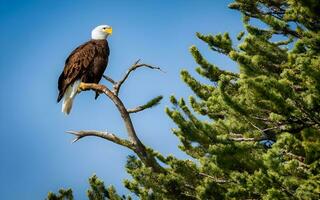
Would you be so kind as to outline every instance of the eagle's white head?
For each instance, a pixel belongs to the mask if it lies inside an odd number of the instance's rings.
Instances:
[[[108,36],[112,34],[112,27],[111,27],[107,25],[100,25],[96,27],[92,30],[91,35],[92,39],[99,40],[103,40],[107,38]]]

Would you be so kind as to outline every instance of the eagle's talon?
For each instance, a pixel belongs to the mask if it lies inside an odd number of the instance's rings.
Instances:
[[[78,94],[79,93],[84,90],[85,90],[85,86],[83,85],[86,83],[81,82],[77,90]]]

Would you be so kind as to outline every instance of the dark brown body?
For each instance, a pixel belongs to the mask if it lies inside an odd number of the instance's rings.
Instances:
[[[99,83],[105,70],[108,63],[109,51],[108,42],[105,40],[90,40],[77,48],[72,52],[66,60],[64,69],[59,78],[58,83],[59,94],[57,99],[58,103],[62,98],[68,86],[72,85],[75,81],[80,79],[81,82],[90,83]]]

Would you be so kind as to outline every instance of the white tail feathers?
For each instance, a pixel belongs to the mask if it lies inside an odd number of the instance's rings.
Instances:
[[[62,105],[62,112],[67,115],[70,113],[72,106],[73,103],[73,99],[71,98],[65,98]]]
[[[72,108],[73,101],[77,93],[78,88],[81,82],[80,80],[76,80],[72,85],[68,86],[68,87],[65,92],[63,98],[62,108],[62,112],[66,114],[67,115],[69,114]]]

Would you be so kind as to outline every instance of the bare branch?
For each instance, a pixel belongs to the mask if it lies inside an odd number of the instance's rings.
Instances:
[[[253,122],[248,121],[252,126],[261,132],[263,132],[263,130],[259,128],[259,127],[252,123]]]
[[[71,142],[76,142],[82,138],[84,137],[91,136],[99,137],[110,141],[112,142],[128,148],[134,150],[134,146],[132,142],[128,141],[129,140],[122,139],[111,133],[99,131],[91,130],[83,130],[81,131],[66,131],[66,132],[74,135],[77,137]]]
[[[127,79],[130,73],[140,67],[145,67],[162,71],[159,67],[155,67],[151,65],[145,64],[139,64],[140,60],[137,60],[128,70],[124,76],[120,81],[116,82],[111,78],[107,76],[103,75],[103,77],[113,85],[113,92],[107,87],[103,85],[92,83],[81,83],[78,89],[78,92],[89,90],[93,90],[98,93],[102,93],[106,95],[114,104],[117,108],[122,118],[126,128],[129,140],[126,140],[119,138],[113,134],[105,132],[93,131],[69,131],[67,132],[76,135],[75,142],[83,137],[88,136],[95,136],[103,138],[123,146],[127,147],[135,152],[137,155],[146,166],[151,168],[154,172],[161,172],[165,169],[158,163],[153,154],[148,151],[148,150],[140,140],[136,133],[131,119],[129,113],[139,112],[140,111],[149,108],[158,104],[162,98],[162,96],[158,96],[147,103],[134,109],[128,111],[121,100],[118,96],[119,91],[122,85]]]
[[[116,93],[113,92],[109,90],[106,86],[98,84],[90,83],[81,83],[79,87],[79,92],[89,90],[93,90],[100,93],[103,93],[110,98],[117,108],[120,113],[126,128],[129,139],[130,142],[134,145],[134,149],[132,149],[138,156],[146,166],[150,167],[154,170],[152,171],[158,172],[163,171],[163,169],[156,160],[153,155],[149,153],[144,145],[140,140],[137,135],[134,128],[132,121],[128,112],[122,101],[119,98]]]
[[[235,132],[230,132],[229,135],[233,137],[231,138],[242,138],[243,136],[243,134],[233,133]]]
[[[262,121],[267,122],[268,122],[270,121],[271,120],[266,117],[265,118],[256,116],[250,116],[251,118]]]
[[[217,179],[217,178],[207,174],[200,172],[199,175],[209,178],[213,180],[217,183],[226,183],[230,182],[230,181],[222,179]]]
[[[259,137],[261,138],[247,138],[243,137],[243,134],[239,134],[231,132],[230,133],[229,135],[232,137],[229,137],[229,140],[239,142],[245,141],[243,142],[261,141],[260,140],[264,138]]]
[[[152,69],[158,70],[163,72],[165,71],[162,71],[160,67],[155,67],[151,65],[142,63],[140,64],[139,65],[140,60],[140,59],[136,61],[128,70],[125,74],[123,78],[115,84],[114,85],[114,92],[117,96],[119,92],[122,85],[126,80],[129,76],[131,72],[132,72],[138,68],[142,67],[146,67]]]
[[[242,141],[259,141],[259,139],[253,138],[246,138],[242,137],[240,138],[229,138],[229,140],[241,142]]]
[[[163,97],[161,96],[157,96],[159,97],[156,97],[151,100],[145,104],[132,109],[128,109],[128,113],[136,113],[144,110],[148,108],[150,108],[159,104]]]
[[[278,125],[278,126],[266,128],[261,131],[264,132],[276,129],[280,129],[280,130],[284,127],[282,125]]]
[[[114,85],[116,84],[116,81],[115,81],[111,78],[105,75],[103,75],[104,80],[105,79]]]
[[[146,108],[141,107],[143,106],[138,106],[138,107],[130,109],[128,109],[128,113],[136,113],[144,110]]]
[[[283,124],[279,124],[276,126],[263,129],[260,128],[256,125],[250,121],[249,120],[245,120],[248,122],[256,129],[260,132],[263,133],[264,133],[271,130],[280,129],[280,130],[284,128]],[[258,119],[261,120],[261,119],[262,118]]]
[[[123,119],[127,129],[128,135],[130,139],[133,143],[139,143],[139,141],[138,137],[137,137],[130,117],[125,107],[120,99],[111,91],[105,86],[103,85],[91,83],[84,83],[82,82],[79,87],[80,91],[92,90],[96,91],[100,93],[104,93],[106,95],[111,99],[118,109]]]

